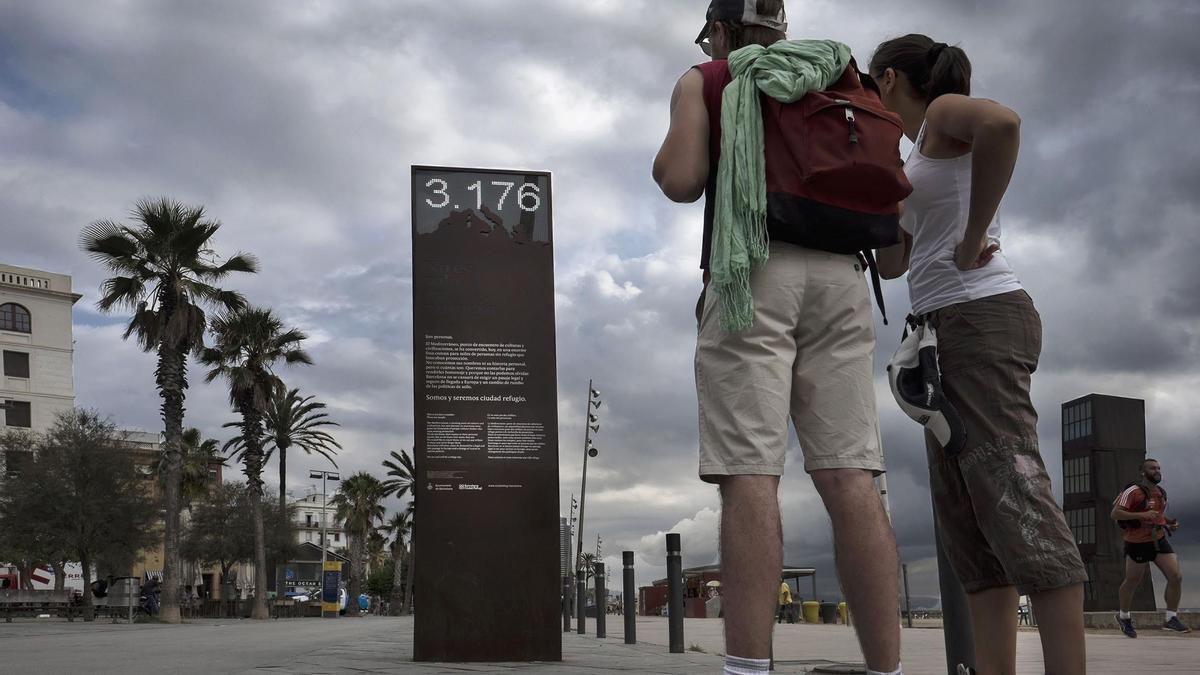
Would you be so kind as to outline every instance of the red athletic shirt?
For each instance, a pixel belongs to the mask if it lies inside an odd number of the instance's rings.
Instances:
[[[1114,505],[1131,512],[1139,512],[1153,510],[1159,513],[1158,518],[1151,523],[1143,521],[1140,527],[1127,529],[1122,529],[1124,540],[1130,543],[1144,543],[1151,542],[1166,536],[1165,527],[1166,523],[1165,514],[1167,503],[1161,490],[1156,486],[1152,486],[1145,498],[1145,504],[1139,508],[1145,494],[1141,486],[1135,484],[1128,487],[1114,500]]]

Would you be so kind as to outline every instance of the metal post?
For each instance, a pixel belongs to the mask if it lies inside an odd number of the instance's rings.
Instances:
[[[947,662],[947,672],[951,675],[956,675],[958,663],[975,668],[973,630],[965,590],[951,567],[942,545],[940,535],[940,528],[935,513],[934,520],[935,540],[943,620],[944,639]]]
[[[322,470],[322,498],[321,521],[321,549],[322,555],[321,564],[322,576],[324,573],[325,565],[327,557],[326,548],[326,510],[327,504],[326,487],[327,473]]]
[[[584,570],[581,567],[576,569],[576,610],[577,632],[580,636],[585,634],[585,621],[586,591],[586,578]]]
[[[565,575],[562,580],[562,609],[563,633],[571,632],[571,585],[569,575]]]
[[[636,644],[636,607],[634,557],[634,551],[623,551],[623,600],[624,626],[624,644]]]
[[[906,562],[902,567],[905,603],[905,612],[907,619],[907,628],[913,628],[913,619],[911,610],[907,568]]]
[[[682,572],[681,545],[680,535],[676,533],[668,533],[666,537],[667,559],[669,647],[670,653],[684,653],[684,633],[683,629],[684,607],[684,594]]]
[[[579,502],[579,525],[576,533],[577,545],[577,553],[575,564],[579,594],[577,611],[578,629],[579,634],[584,634],[584,612],[586,583],[582,565],[582,547],[584,527],[587,463],[588,463],[591,427],[589,415],[591,414],[593,381],[589,379],[587,395],[585,399],[585,441],[583,447],[583,461],[581,491]]]
[[[603,562],[596,562],[594,565],[595,570],[594,574],[595,582],[596,606],[596,638],[606,638],[606,622],[607,592],[605,580],[605,566]]]

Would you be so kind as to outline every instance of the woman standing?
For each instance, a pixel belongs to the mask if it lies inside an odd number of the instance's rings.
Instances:
[[[904,167],[914,191],[905,205],[900,244],[878,252],[880,275],[893,279],[907,272],[913,312],[937,329],[943,390],[964,420],[968,436],[964,449],[951,457],[927,437],[931,492],[946,552],[967,593],[976,641],[975,650],[979,674],[1014,674],[1019,594],[1029,594],[1038,617],[1047,674],[1085,673],[1082,584],[1088,577],[1041,460],[1036,433],[1037,414],[1030,397],[1030,383],[1040,355],[1042,330],[1039,315],[1002,251],[996,214],[1015,167],[1020,141],[1020,120],[1013,111],[993,101],[969,97],[971,66],[962,49],[915,34],[886,41],[877,48],[869,70],[879,87],[884,105],[900,115],[906,135],[915,145]]]

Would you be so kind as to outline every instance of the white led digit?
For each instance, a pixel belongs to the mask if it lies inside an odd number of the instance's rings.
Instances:
[[[477,205],[476,209],[481,211],[482,207],[482,181],[477,181],[466,188],[470,191],[475,191],[477,194]]]
[[[540,199],[538,186],[532,183],[524,183],[521,187],[519,192],[518,199],[519,206],[523,211],[532,212],[537,210],[540,206]],[[532,200],[532,206],[526,207],[527,198]]]
[[[498,210],[503,210],[505,201],[512,188],[515,186],[515,182],[496,181],[492,181],[490,185],[497,186],[506,186],[506,187],[498,202]]]
[[[443,201],[439,204],[435,204],[431,199],[426,198],[426,202],[430,207],[437,208],[445,208],[450,202],[450,197],[447,191],[448,184],[445,180],[438,178],[432,178],[424,186],[428,188],[431,187],[436,183],[441,184],[440,188],[433,190],[434,194],[439,194],[443,197]]]

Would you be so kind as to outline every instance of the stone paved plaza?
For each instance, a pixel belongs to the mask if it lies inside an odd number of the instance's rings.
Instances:
[[[609,638],[601,640],[572,633],[565,635],[563,663],[515,664],[417,664],[412,662],[412,619],[370,617],[332,620],[301,619],[254,622],[247,620],[200,620],[181,626],[19,620],[11,624],[0,623],[0,673],[27,675],[126,675],[138,673],[260,675],[306,674],[525,672],[577,674],[628,673],[720,673],[721,623],[716,620],[687,620],[684,641],[691,649],[685,654],[668,654],[666,619],[640,616],[637,629],[643,644],[631,647],[622,644],[620,616],[609,616]],[[1088,637],[1089,673],[1126,675],[1130,672],[1200,673],[1200,642],[1196,633],[1182,637],[1148,630],[1136,642],[1110,632],[1091,632]],[[852,632],[844,626],[777,625],[776,642],[777,673],[804,673],[823,663],[858,661],[860,657]],[[903,659],[907,673],[930,674],[944,672],[940,629],[905,629]],[[1023,630],[1019,637],[1019,673],[1042,673],[1037,631]]]

